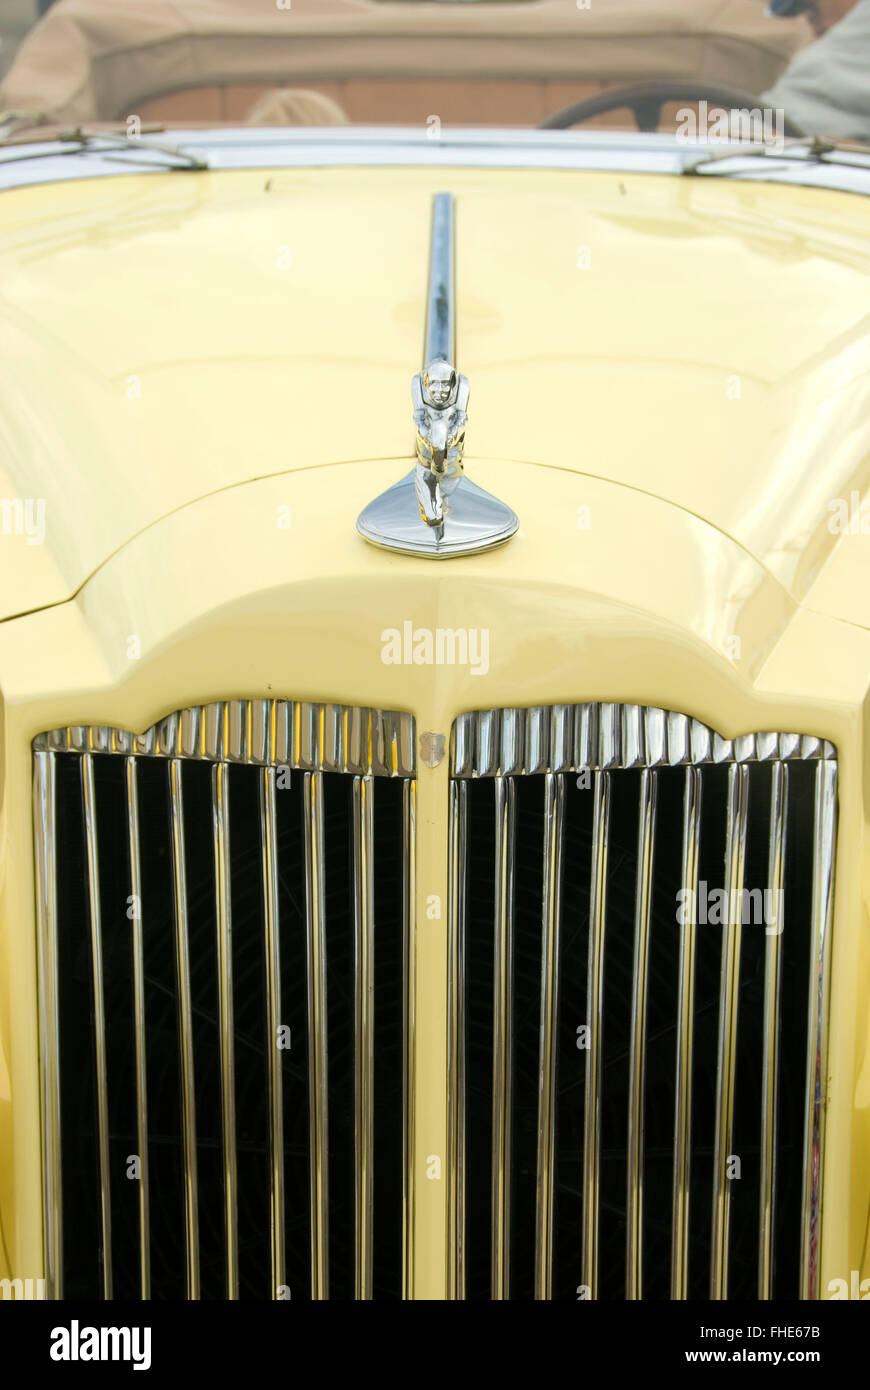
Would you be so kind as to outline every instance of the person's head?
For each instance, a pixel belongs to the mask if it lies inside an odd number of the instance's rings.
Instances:
[[[425,371],[423,380],[424,394],[429,403],[439,407],[443,407],[452,402],[456,387],[456,372],[452,365],[443,359],[438,358],[429,363]]]
[[[841,20],[856,4],[858,0],[769,0],[768,13],[778,17],[793,17],[797,15],[804,15],[816,36],[820,37]]]

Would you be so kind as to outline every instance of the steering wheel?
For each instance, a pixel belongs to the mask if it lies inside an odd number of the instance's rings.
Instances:
[[[632,111],[639,132],[655,132],[660,124],[662,109],[666,103],[675,101],[692,103],[707,100],[711,105],[727,109],[758,109],[759,100],[757,96],[732,86],[676,77],[632,84],[624,87],[606,89],[592,98],[577,101],[558,110],[539,124],[541,129],[568,129],[593,117],[626,107]],[[786,117],[784,123],[784,135],[790,138],[802,138],[807,133]]]

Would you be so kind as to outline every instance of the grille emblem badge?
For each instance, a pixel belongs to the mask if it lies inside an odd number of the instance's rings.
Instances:
[[[446,752],[446,738],[444,734],[426,731],[421,733],[419,738],[421,759],[425,765],[432,769],[437,768],[443,760]]]

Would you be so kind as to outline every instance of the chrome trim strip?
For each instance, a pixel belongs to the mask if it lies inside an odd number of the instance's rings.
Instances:
[[[837,806],[838,767],[836,761],[827,759],[817,764],[815,793],[811,965],[808,1011],[807,1082],[805,1105],[806,1134],[802,1191],[801,1298],[818,1299],[819,1293],[822,1184],[827,1086],[828,986],[838,811]]]
[[[544,868],[542,902],[541,1008],[539,1068],[535,1259],[535,1298],[542,1301],[551,1299],[554,1240],[553,1223],[555,1172],[556,1082],[558,1035],[561,884],[565,813],[565,787],[563,778],[547,773],[545,784],[544,835]]]
[[[177,711],[141,733],[103,725],[66,725],[34,737],[33,752],[91,752],[281,766],[304,770],[409,778],[416,776],[415,716],[401,712],[299,701],[250,699],[222,701]],[[493,709],[462,714],[454,721],[451,737],[451,773],[452,777],[519,775],[624,766],[656,766],[662,763],[658,730],[667,719],[668,762],[698,765],[711,762],[828,759],[836,757],[834,746],[821,738],[779,733],[748,734],[729,741],[691,717],[651,707],[594,703],[556,706],[557,716],[548,707]],[[484,766],[479,761],[483,747],[491,749]]]
[[[643,715],[644,742],[643,746],[646,757],[646,765],[652,768],[666,765],[668,761],[667,752],[667,712],[657,707],[644,707],[641,711]]]
[[[733,1137],[733,1121],[738,1021],[740,956],[742,933],[742,904],[748,815],[749,770],[744,764],[734,763],[729,767],[726,851],[725,855],[728,928],[723,934],[721,964],[719,1026],[717,1057],[716,1112],[713,1165],[713,1194],[710,1281],[710,1300],[728,1299],[730,1196],[730,1180],[727,1172]]]
[[[777,733],[752,733],[728,740],[690,716],[653,707],[604,703],[482,710],[462,714],[455,720],[451,733],[451,776],[458,779],[621,768],[688,765],[697,766],[714,763],[835,758],[833,744],[819,738]]]
[[[44,1210],[44,1261],[47,1298],[63,1299],[63,1222],[61,1168],[61,1131],[59,1066],[59,1015],[57,981],[57,870],[55,837],[56,821],[56,770],[54,753],[39,752],[34,755],[33,776],[34,847],[36,878],[37,935],[40,1003],[40,1066],[43,1134],[42,1179]]]
[[[599,705],[599,734],[598,767],[603,770],[613,767],[623,767],[625,763],[622,747],[621,711],[619,706],[610,702]]]
[[[463,782],[453,781],[450,786],[449,865],[448,1055],[447,1060],[448,1108],[448,1170],[447,1215],[448,1264],[447,1297],[453,1300],[465,1298],[464,1244],[465,1240],[465,915],[466,894],[467,788]]]
[[[403,1299],[410,1300],[413,1296],[413,1270],[414,1266],[416,1185],[414,1175],[416,1144],[415,1062],[416,1032],[416,997],[414,969],[416,945],[416,783],[409,779],[403,787],[403,855],[404,877],[403,966],[403,1280]]]
[[[268,1082],[269,1093],[272,1299],[281,1297],[286,1282],[285,1269],[284,1130],[283,1125],[283,1082],[282,1053],[278,1046],[278,1030],[282,1023],[281,996],[277,843],[276,776],[274,766],[266,766],[260,771],[260,820],[265,935],[267,1036],[269,1041]]]
[[[107,1056],[101,923],[101,913],[93,759],[91,753],[85,753],[81,765],[81,778],[91,952],[94,1024],[96,1103],[101,1199],[101,1253],[103,1296],[106,1300],[112,1299],[112,1248]]]
[[[681,883],[684,894],[680,944],[677,1037],[675,1073],[674,1164],[673,1173],[671,1263],[671,1300],[687,1299],[688,1276],[690,1166],[692,1119],[692,1077],[694,1026],[695,936],[702,797],[702,775],[699,768],[690,766],[686,768],[683,807],[682,853]]]
[[[657,798],[657,773],[644,768],[641,779],[638,836],[638,858],[635,900],[633,990],[631,1026],[627,1153],[626,1240],[626,1298],[630,1300],[642,1299],[644,1147],[644,1116],[648,978]]]
[[[781,934],[785,923],[779,919],[780,895],[783,889],[787,834],[788,790],[788,766],[778,761],[772,768],[769,844],[768,888],[776,908],[775,931],[770,931],[771,921],[766,922],[764,992],[761,1127],[759,1167],[758,1299],[767,1301],[773,1297],[773,1252],[777,1124],[781,974]]]
[[[592,1299],[597,1298],[598,1278],[598,1200],[599,1184],[604,962],[608,843],[610,808],[610,773],[598,770],[595,774],[594,783],[593,850],[587,985],[587,1020],[591,1035],[586,1064],[584,1117],[582,1264],[582,1281],[588,1288]]]
[[[327,703],[263,699],[226,700],[176,711],[142,733],[101,725],[68,725],[38,735],[33,741],[34,752],[95,752],[289,767],[293,769],[406,778],[416,776],[414,715]]]
[[[303,794],[305,837],[309,1058],[310,1165],[311,1202],[312,1299],[318,1301],[329,1297],[328,1071],[327,1024],[323,773],[306,772]]]
[[[138,774],[136,758],[128,757],[125,762],[128,821],[128,841],[130,872],[130,892],[133,899],[132,947],[134,1038],[136,1081],[137,1141],[140,1171],[139,1184],[140,1285],[142,1300],[150,1300],[150,1213],[147,1088],[144,941],[140,853],[140,838],[138,800]]]
[[[281,130],[172,129],[172,141],[214,170],[303,168],[384,167],[552,169],[677,174],[711,154],[711,142],[640,132],[444,129],[435,141],[418,127],[343,127],[339,136],[334,128]],[[0,152],[0,190],[26,185],[79,179],[167,173],[162,157],[151,167],[135,149],[124,151],[108,139],[104,149],[71,152],[69,146],[50,140],[28,144],[26,156],[14,144]],[[870,193],[870,157],[863,152],[835,151],[820,160],[802,145],[789,156],[775,159],[753,157],[739,141],[734,141],[729,176],[755,182],[785,183]],[[721,142],[712,151],[717,160],[726,150]]]
[[[227,1300],[237,1300],[239,1295],[238,1245],[238,1192],[235,1099],[233,972],[232,949],[232,910],[230,868],[229,768],[225,762],[216,762],[212,768],[212,819],[214,844],[218,987],[218,1011],[220,1035],[221,1109],[224,1180],[224,1211],[226,1242],[226,1262]]]
[[[515,819],[516,785],[512,780],[498,777],[495,786],[495,867],[493,1046],[491,1292],[492,1300],[504,1300],[510,1297],[511,1119],[513,954],[515,870]]]
[[[447,191],[434,194],[432,205],[429,275],[423,360],[422,365],[424,370],[433,359],[442,358],[451,363],[455,361],[455,345],[456,341],[455,314],[454,212],[453,195]]]
[[[194,1065],[189,957],[188,920],[182,779],[182,760],[173,757],[168,763],[172,856],[174,923],[175,927],[181,1091],[181,1104],[185,1182],[185,1237],[187,1298],[194,1301],[200,1297],[198,1210],[198,1184]]]
[[[357,1300],[370,1300],[372,1296],[373,1254],[374,1083],[374,953],[375,949],[373,779],[355,777],[352,786],[355,987],[354,1025],[355,1241],[355,1296]]]

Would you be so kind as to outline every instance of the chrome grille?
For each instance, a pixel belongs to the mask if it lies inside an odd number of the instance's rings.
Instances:
[[[410,951],[413,894],[414,726],[409,715],[329,705],[251,699],[182,710],[141,735],[101,726],[59,728],[34,740],[34,791],[41,992],[47,1277],[52,1297],[400,1297],[407,1292]]]
[[[458,1298],[817,1298],[825,1077],[826,999],[836,828],[837,764],[834,746],[815,737],[761,733],[727,741],[693,718],[642,706],[591,704],[475,712],[458,718],[452,734],[449,1095],[450,1193],[450,1293]]]

